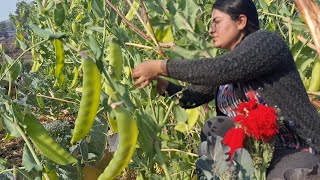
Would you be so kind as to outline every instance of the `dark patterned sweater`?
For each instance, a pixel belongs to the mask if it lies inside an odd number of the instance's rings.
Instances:
[[[248,35],[247,35],[235,49],[221,56],[192,61],[184,60],[171,60],[167,62],[167,71],[169,77],[190,83],[192,84],[187,87],[183,87],[170,83],[167,89],[168,94],[172,95],[180,91],[182,92],[180,99],[180,105],[185,108],[190,108],[198,106],[215,99],[217,87],[220,85],[240,82],[250,85],[255,91],[259,91],[266,103],[270,106],[276,106],[280,108],[286,126],[293,131],[310,146],[319,152],[320,148],[320,118],[315,108],[310,102],[298,72],[292,55],[286,43],[279,34],[267,31],[260,30]]]

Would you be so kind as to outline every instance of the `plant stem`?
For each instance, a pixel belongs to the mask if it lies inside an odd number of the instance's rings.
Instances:
[[[150,37],[143,32],[129,21],[128,21],[122,13],[114,6],[113,5],[109,0],[105,0],[106,3],[121,17],[123,21],[133,29],[136,33],[142,37],[147,40],[150,40]]]
[[[182,151],[177,149],[161,149],[162,152],[177,152],[186,154],[190,156],[197,157],[198,157],[198,155],[193,153],[187,152]]]
[[[8,75],[9,75],[9,82],[8,80],[9,84],[8,93],[8,97],[10,97],[12,85],[12,80],[10,72]]]
[[[71,101],[66,100],[53,97],[43,95],[39,94],[35,95],[39,97],[44,97],[45,98],[59,101],[69,103],[75,104],[79,104],[79,103]]]
[[[14,170],[18,168],[13,168],[11,169],[6,169],[2,171],[0,171],[0,175],[1,174],[8,172],[14,171]],[[17,169],[21,169],[22,170],[26,168],[24,167],[20,167]]]
[[[153,47],[149,46],[143,45],[132,43],[124,43],[127,45],[134,46],[140,48],[149,49],[150,50],[155,49]]]
[[[285,21],[289,21],[290,18],[286,17],[280,15],[267,12],[262,11],[258,11],[266,15],[277,17],[281,18]]]
[[[163,51],[160,45],[159,44],[159,43],[155,36],[151,23],[150,23],[146,8],[145,7],[145,6],[142,0],[140,0],[141,6],[142,10],[143,9],[142,13],[143,13],[147,22],[148,24],[149,22],[151,29],[150,27],[151,31],[148,29],[147,25],[143,20],[140,15],[129,0],[126,1],[132,6],[135,13],[147,32],[149,33],[151,38],[155,44],[159,49],[157,50],[159,50],[159,54],[165,58],[168,59],[168,57]]]
[[[27,49],[18,56],[20,57],[17,57],[15,61],[11,64],[3,74],[1,78],[0,77],[0,81],[3,80],[4,76],[9,72],[7,71],[10,71],[13,65],[19,61],[20,61],[21,57],[27,53],[27,52],[36,47],[44,43],[50,39],[46,39],[44,40],[43,40]]]
[[[307,46],[316,51],[316,47],[312,42],[311,44],[310,40],[308,40],[301,35],[298,35],[298,41],[299,39],[302,43],[306,43],[307,45]]]
[[[42,166],[42,165],[33,148],[32,147],[32,146],[29,140],[26,136],[25,134],[17,123],[18,122],[14,122],[15,124],[15,126],[17,130],[20,134],[24,140],[32,155],[34,159],[37,164],[37,165]],[[50,180],[50,178],[46,172],[43,172],[45,179]]]
[[[163,169],[167,180],[171,180],[171,178],[166,165],[161,152],[160,148],[160,144],[158,140],[156,140],[155,143],[155,149],[159,157],[160,164]]]
[[[169,106],[169,108],[168,108],[164,118],[163,119],[161,123],[162,124],[164,124],[168,117],[172,109],[174,102],[173,100],[172,100]]]

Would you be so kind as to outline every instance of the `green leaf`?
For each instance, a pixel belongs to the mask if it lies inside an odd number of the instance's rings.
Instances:
[[[0,117],[0,131],[4,130],[3,129],[3,125],[1,115]]]
[[[17,131],[15,123],[13,122],[13,118],[9,116],[5,112],[1,112],[3,124],[4,129],[11,135],[9,136],[19,137],[21,136],[19,132]]]
[[[59,26],[63,26],[61,25],[65,22],[66,16],[65,10],[63,5],[60,1],[60,3],[57,3],[55,7],[53,15],[54,17],[54,21],[55,25],[59,27]]]
[[[198,12],[200,9],[200,7],[192,0],[182,0],[179,4],[178,12],[176,13],[174,17],[174,21],[178,24],[175,24],[180,28],[185,29],[189,31],[194,32],[195,25]]]
[[[282,6],[279,11],[279,13],[285,16],[289,16],[290,18],[291,14],[290,11],[289,11],[285,2],[284,3],[283,1]]]
[[[194,32],[193,28],[189,21],[188,22],[188,17],[181,12],[178,12],[174,17],[174,21],[177,27],[179,27],[181,29],[188,30],[186,31]]]
[[[310,64],[314,61],[314,59],[310,59],[312,58],[306,60],[301,64],[300,68],[299,66],[298,68],[300,72],[304,72],[309,66],[310,68]]]
[[[269,6],[273,0],[264,0],[268,5]]]
[[[104,11],[103,6],[104,8],[104,2],[101,0],[92,0],[92,9],[95,15],[99,17],[99,18],[103,18],[105,14]]]
[[[318,92],[320,89],[320,74],[319,76],[320,72],[320,58],[318,58],[314,60],[314,64],[312,70],[311,80],[310,85],[308,89],[308,91],[313,92]]]
[[[29,149],[27,145],[25,143],[23,150],[22,164],[25,168],[26,171],[29,172],[33,170],[33,169],[37,171],[41,171],[42,170],[42,166],[41,165],[37,165],[37,164]]]
[[[194,108],[192,109],[188,109],[186,110],[188,117],[188,124],[191,129],[193,126],[194,126],[198,119],[200,115],[199,109],[198,108]]]
[[[249,153],[246,149],[242,148],[238,149],[237,149],[234,154],[233,159],[237,164],[237,170],[239,170],[238,174],[239,179],[252,179],[253,177],[253,173],[255,170],[252,159]]]
[[[206,178],[210,177],[219,176],[225,173],[228,173],[232,167],[232,165],[230,161],[228,161],[229,156],[228,153],[230,150],[230,148],[226,146],[221,142],[222,138],[218,136],[213,135],[208,137],[207,141],[202,142],[199,147],[198,151],[200,156],[196,163],[198,167],[200,167],[204,170],[203,173],[208,177]]]
[[[5,59],[7,64],[13,67],[10,68],[10,69],[11,81],[12,81],[16,80],[21,73],[22,71],[22,65],[20,61],[15,63],[16,64],[13,64],[14,60],[9,56],[7,54],[3,54],[4,59]],[[9,67],[8,65],[7,67]]]
[[[63,33],[57,33],[53,34],[49,29],[42,29],[35,25],[31,23],[30,22],[29,26],[36,35],[44,39],[48,39],[50,40],[55,39],[66,38],[67,36],[67,34]]]
[[[183,122],[178,122],[175,127],[174,129],[180,132],[184,133],[188,131],[188,124],[187,124]]]
[[[202,51],[203,50],[194,50],[186,49],[180,46],[175,46],[175,49],[174,47],[173,52],[177,53],[178,54],[184,58],[187,59],[196,59],[198,56],[199,58],[199,56]]]
[[[259,0],[259,3],[264,12],[268,12],[268,4],[263,0]]]
[[[188,116],[185,110],[186,109],[181,108],[183,107],[177,106],[173,108],[174,119],[178,122],[186,122],[188,120]]]
[[[26,43],[25,43],[19,39],[17,37],[16,40],[17,42],[18,40],[19,46],[23,51],[27,49],[27,47]]]
[[[90,141],[88,144],[88,153],[93,153],[92,159],[91,160],[89,156],[88,158],[89,161],[94,160],[92,161],[97,162],[103,157],[105,146],[106,148],[107,137],[106,135],[108,126],[107,121],[98,119],[96,117],[94,123],[90,132]]]
[[[213,160],[200,158],[200,159],[197,160],[196,163],[197,168],[201,169],[201,175],[206,177],[206,179],[214,179],[218,178],[218,177],[214,175],[212,168],[212,166],[214,163],[214,161]]]
[[[20,108],[18,104],[14,103],[12,103],[11,106],[12,114],[14,118],[16,121],[17,122],[20,124],[24,124],[23,119],[24,121],[24,117],[22,109]]]
[[[0,170],[5,170],[8,164],[6,160],[2,158],[0,158]]]
[[[76,180],[81,179],[82,179],[82,167],[81,169],[77,166],[73,166],[69,165],[67,166],[58,166],[60,167],[56,169],[57,173],[58,175],[59,173],[59,179],[67,180],[72,179]]]
[[[86,160],[87,162],[89,157],[88,156],[89,152],[88,147],[88,142],[87,144],[84,140],[84,142],[81,142],[79,146],[82,160],[86,162]]]
[[[99,27],[101,26],[93,25],[95,26],[91,26],[87,28],[87,30],[92,31],[94,31],[102,34],[104,30],[104,27]]]
[[[148,156],[149,158],[153,158],[155,153],[155,149],[154,146],[155,142],[157,139],[157,134],[159,130],[158,126],[149,114],[145,113],[141,110],[137,110],[135,114],[137,118],[137,123],[139,132],[138,141],[140,146]]]
[[[84,38],[85,42],[89,47],[95,56],[95,57],[98,61],[102,56],[102,52],[101,47],[97,40],[91,35],[89,35]]]
[[[297,17],[292,20],[292,24],[290,25],[292,25],[292,29],[295,30],[299,31],[300,32],[306,32],[306,33],[310,31],[308,30],[310,29],[306,28],[306,25],[301,18],[302,17]]]

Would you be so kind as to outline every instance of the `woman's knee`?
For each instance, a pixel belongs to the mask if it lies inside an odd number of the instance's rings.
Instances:
[[[313,171],[317,167],[317,163],[320,163],[320,157],[317,155],[312,154],[308,152],[301,151],[293,149],[286,149],[282,150],[277,150],[274,152],[274,156],[268,171],[267,179],[269,180],[278,179],[289,179],[287,180],[296,179],[320,179],[320,169],[313,173],[313,174],[309,172]]]

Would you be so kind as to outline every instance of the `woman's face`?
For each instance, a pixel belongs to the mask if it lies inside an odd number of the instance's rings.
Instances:
[[[245,26],[243,27],[242,17],[238,19],[240,20],[235,21],[231,19],[231,16],[223,12],[216,9],[214,9],[212,13],[211,20],[211,26],[209,32],[210,36],[212,36],[214,45],[217,48],[223,48],[231,50],[233,50],[236,46],[241,40],[244,35],[243,30]]]

